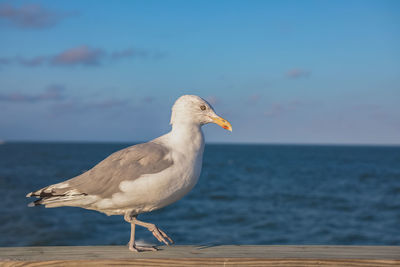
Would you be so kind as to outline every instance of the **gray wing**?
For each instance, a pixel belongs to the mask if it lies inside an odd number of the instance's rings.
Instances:
[[[28,196],[34,196],[46,199],[63,196],[71,196],[71,194],[86,195],[97,195],[103,198],[109,198],[115,193],[120,191],[119,186],[122,181],[129,180],[134,180],[144,174],[149,174],[161,172],[173,164],[172,159],[168,158],[169,149],[158,143],[149,142],[132,146],[114,153],[99,163],[94,167],[88,171],[78,176],[64,182],[50,186],[44,188],[35,192],[28,194]]]

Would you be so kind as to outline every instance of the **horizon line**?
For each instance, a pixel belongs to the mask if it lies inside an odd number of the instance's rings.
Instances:
[[[400,146],[400,143],[358,143],[342,142],[344,143],[336,142],[299,142],[251,142],[247,141],[237,142],[223,142],[209,141],[204,144],[213,145],[276,145],[309,146],[375,146],[396,147]],[[84,143],[101,144],[138,144],[147,142],[149,141],[137,141],[107,140],[69,140],[4,140],[0,139],[0,146],[9,143],[67,143],[75,143],[80,144]]]

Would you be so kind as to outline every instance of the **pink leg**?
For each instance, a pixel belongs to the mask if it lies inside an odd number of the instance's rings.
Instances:
[[[135,223],[132,219],[137,217],[131,217],[126,215],[125,214],[124,219],[131,224],[131,229],[130,240],[128,244],[128,246],[129,250],[134,252],[149,251],[156,251],[158,250],[154,247],[150,246],[139,246],[135,244]]]
[[[133,217],[132,220],[132,222],[136,224],[146,228],[156,237],[159,242],[163,242],[164,244],[169,245],[174,243],[172,239],[163,231],[153,224],[140,221],[135,218],[137,217]]]

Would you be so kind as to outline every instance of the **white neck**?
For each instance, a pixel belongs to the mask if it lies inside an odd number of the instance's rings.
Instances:
[[[182,148],[185,151],[191,150],[200,152],[202,154],[204,147],[204,137],[203,133],[201,129],[201,125],[193,123],[185,123],[181,122],[179,123],[175,123],[172,125],[172,129],[168,135],[168,140],[169,138],[170,143],[174,148],[178,149]]]

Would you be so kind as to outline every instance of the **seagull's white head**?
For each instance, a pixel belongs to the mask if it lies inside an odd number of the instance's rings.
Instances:
[[[177,99],[172,108],[171,123],[172,125],[177,124],[196,124],[203,125],[209,123],[215,123],[219,125],[223,128],[232,131],[231,124],[226,120],[218,116],[215,112],[212,106],[205,100],[200,97],[193,95],[184,95]]]

